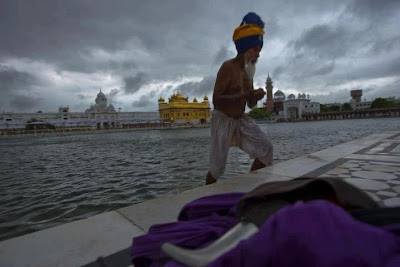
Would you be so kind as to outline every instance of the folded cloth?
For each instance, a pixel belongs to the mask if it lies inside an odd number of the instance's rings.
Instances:
[[[356,187],[340,179],[322,178],[301,178],[285,181],[277,181],[265,183],[257,187],[244,195],[237,205],[237,215],[242,220],[252,222],[260,227],[271,213],[260,212],[267,209],[271,202],[271,209],[275,210],[284,206],[292,204],[299,200],[308,201],[318,199],[324,199],[336,204],[347,210],[366,209],[379,207],[379,205],[369,196],[364,192]]]
[[[208,196],[200,198],[186,204],[182,209],[178,216],[178,221],[182,221],[191,220],[203,217],[211,216],[215,213],[222,216],[224,215],[235,216],[236,214],[236,205],[239,200],[243,197],[245,193],[239,192],[237,193],[225,193]]]
[[[161,251],[161,246],[166,242],[183,247],[190,248],[197,248],[205,246],[216,240],[237,224],[239,221],[236,216],[235,209],[236,204],[245,193],[227,193],[225,194],[219,194],[200,198],[186,204],[182,209],[176,222],[154,225],[149,229],[147,234],[140,236],[134,238],[131,248],[132,263],[137,267],[144,266],[162,266],[171,260]],[[172,260],[169,264],[175,264],[180,265]]]
[[[284,207],[270,217],[262,226],[259,232],[248,239],[241,242],[234,248],[213,262],[208,266],[325,266],[385,266],[389,267],[400,266],[400,238],[391,232],[357,221],[350,216],[344,209],[325,200],[316,200],[305,203],[300,201],[292,205]],[[397,224],[397,231],[400,226]]]

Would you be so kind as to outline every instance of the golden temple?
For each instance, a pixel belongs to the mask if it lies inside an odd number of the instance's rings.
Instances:
[[[198,102],[196,98],[193,99],[193,102],[189,102],[187,97],[185,97],[179,93],[175,93],[168,99],[168,104],[161,96],[158,101],[159,111],[159,115],[161,119],[168,120],[172,123],[177,124],[205,124],[210,123],[210,107],[208,97],[204,96],[203,102]]]

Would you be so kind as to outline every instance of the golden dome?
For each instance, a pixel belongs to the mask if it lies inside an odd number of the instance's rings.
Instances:
[[[197,103],[197,99],[195,97],[193,100],[194,103]]]
[[[178,93],[177,94],[173,94],[171,98],[170,99],[171,101],[182,102],[188,102],[188,98],[186,96],[186,98],[182,95]]]
[[[164,102],[165,101],[164,98],[160,97],[158,101],[160,102]]]
[[[204,101],[208,101],[208,98],[205,94],[204,99]]]

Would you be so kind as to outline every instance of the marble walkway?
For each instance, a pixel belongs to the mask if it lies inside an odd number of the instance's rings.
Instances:
[[[144,234],[153,224],[175,221],[179,211],[187,202],[203,196],[227,192],[246,192],[265,182],[281,180],[287,180],[300,177],[330,177],[334,179],[343,179],[365,191],[383,206],[400,206],[400,129],[395,131],[388,131],[368,136],[310,154],[276,164],[272,166],[224,180],[212,185],[195,188],[178,194],[155,199],[103,214],[7,240],[0,242],[0,266],[100,266],[95,259],[103,256],[106,266],[126,266],[130,265],[128,250],[133,237]]]

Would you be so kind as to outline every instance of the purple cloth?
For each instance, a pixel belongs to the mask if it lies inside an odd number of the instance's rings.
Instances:
[[[211,266],[384,266],[389,267],[400,266],[400,238],[393,233],[400,232],[400,225],[395,225],[379,228],[355,220],[343,209],[325,200],[317,200],[309,202],[299,202],[283,208],[271,216],[262,226],[259,232],[250,238],[239,243],[237,247],[226,253],[209,265]],[[161,224],[152,226],[147,234],[134,238],[131,249],[132,261],[135,266],[162,266],[175,267],[183,265],[169,259],[160,249],[163,243],[168,242],[187,248],[197,248],[206,246],[221,236],[239,222],[235,213],[235,206],[244,193],[214,195],[198,199],[185,205],[179,215],[179,222]]]
[[[196,248],[208,245],[220,237],[238,223],[235,211],[236,204],[245,193],[228,193],[226,194],[221,194],[200,198],[185,205],[182,209],[178,217],[178,222],[154,225],[149,230],[147,234],[134,238],[131,250],[132,263],[136,266],[162,266],[170,260],[161,250],[161,245],[167,242],[187,248]],[[171,261],[168,265],[181,266],[178,263]]]
[[[188,203],[182,209],[178,216],[178,221],[192,220],[194,219],[206,217],[216,213],[220,215],[236,216],[236,205],[239,201],[246,193],[225,193],[223,194],[219,194],[203,197]]]
[[[385,266],[389,267],[400,266],[400,238],[388,231],[355,220],[341,208],[323,200],[317,200],[305,203],[299,202],[284,208],[274,214],[264,223],[259,232],[250,238],[239,243],[239,245],[213,262],[210,266],[345,266]]]

